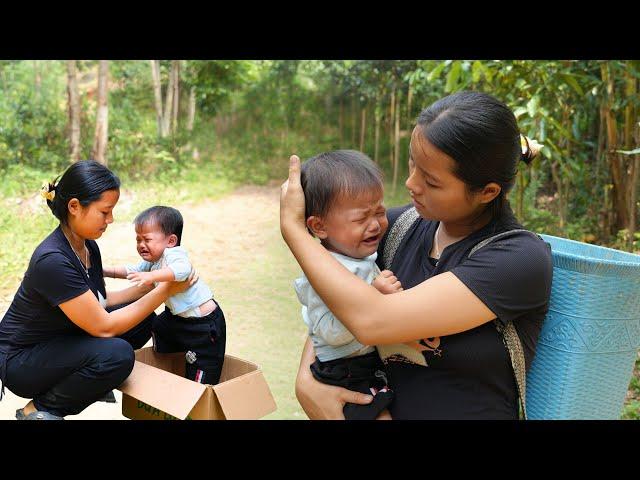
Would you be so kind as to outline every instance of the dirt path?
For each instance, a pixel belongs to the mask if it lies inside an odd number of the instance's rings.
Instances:
[[[243,351],[248,339],[246,335],[248,328],[242,320],[246,315],[242,300],[242,292],[237,292],[239,282],[247,272],[255,271],[255,258],[267,259],[278,240],[278,200],[279,188],[275,186],[264,187],[246,186],[217,201],[202,201],[195,204],[173,205],[181,211],[185,221],[182,244],[189,251],[190,257],[204,280],[208,282],[217,298],[230,299],[221,303],[225,312],[228,332],[227,352]],[[139,258],[135,249],[135,234],[131,222],[115,222],[98,241],[100,247],[104,265],[139,262]],[[121,413],[120,392],[115,392],[119,403],[113,404],[98,403],[91,406],[79,415],[67,419],[123,419]],[[0,419],[12,419],[16,409],[24,405],[26,401],[6,391],[7,396],[0,403]],[[17,286],[10,292],[0,292],[0,312],[5,312]],[[127,285],[126,280],[106,279],[107,289],[118,289]],[[286,269],[293,266],[285,256]]]
[[[184,218],[183,245],[188,251],[201,276],[205,279],[216,279],[216,283],[226,276],[242,271],[253,255],[265,248],[264,233],[277,228],[279,188],[247,186],[238,189],[233,194],[216,201],[202,201],[197,204],[183,205],[171,205],[180,210]],[[135,234],[132,223],[113,223],[98,242],[100,247],[104,264],[120,264],[140,261],[135,248]],[[209,258],[214,261],[202,261]]]

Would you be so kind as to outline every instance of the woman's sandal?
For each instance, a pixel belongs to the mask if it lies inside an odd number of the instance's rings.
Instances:
[[[16,419],[19,420],[64,420],[64,417],[57,416],[45,411],[34,411],[29,414],[25,415],[23,409],[17,409],[16,412]]]

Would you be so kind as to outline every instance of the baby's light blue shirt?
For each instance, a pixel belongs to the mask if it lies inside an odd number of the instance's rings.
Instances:
[[[348,356],[356,353],[363,354],[375,351],[374,347],[364,345],[357,341],[351,333],[332,313],[310,284],[305,274],[294,280],[294,287],[302,307],[302,316],[305,323],[308,327],[308,333],[313,343],[316,355],[320,361],[327,361]],[[370,284],[380,272],[376,264],[377,252],[362,259],[353,258],[333,252],[329,252],[350,271]]]
[[[183,281],[187,279],[191,271],[192,267],[188,257],[187,251],[180,246],[170,248],[166,248],[163,253],[162,257],[156,262],[151,262],[143,261],[138,264],[125,266],[127,274],[134,272],[147,272],[169,267],[173,272],[177,281]],[[164,303],[174,315],[178,315],[189,310],[199,306],[213,298],[212,292],[206,283],[200,278],[193,286],[189,287],[186,291],[170,297]]]

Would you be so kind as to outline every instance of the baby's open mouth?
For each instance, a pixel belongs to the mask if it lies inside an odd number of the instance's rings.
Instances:
[[[380,234],[368,237],[366,237],[362,242],[368,245],[371,245],[379,242],[380,238]]]

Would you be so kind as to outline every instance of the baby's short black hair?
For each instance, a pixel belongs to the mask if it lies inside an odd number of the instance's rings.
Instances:
[[[340,195],[355,196],[361,193],[378,190],[382,193],[383,187],[383,175],[381,170],[368,156],[361,152],[353,150],[338,150],[334,151],[321,153],[309,159],[301,167],[301,182],[305,197],[305,218],[312,216],[326,216],[332,204]]]
[[[177,237],[177,245],[179,246],[181,242],[181,238],[183,227],[183,218],[180,212],[175,208],[164,206],[154,206],[145,210],[137,215],[134,220],[134,225],[139,226],[150,223],[158,226],[165,235],[175,234]]]

